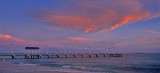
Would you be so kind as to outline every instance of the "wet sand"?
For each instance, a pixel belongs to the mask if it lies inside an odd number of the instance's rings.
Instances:
[[[61,72],[53,71],[55,72],[51,71],[41,71],[39,72],[14,72],[17,73],[69,73],[67,72]]]
[[[53,71],[55,72],[51,71],[41,71],[39,72],[12,72],[15,73],[69,73],[67,72],[61,72]]]
[[[28,64],[29,65],[25,65],[21,64],[23,65],[14,64],[4,61],[0,61],[0,73],[82,73],[84,72],[69,69],[65,68],[58,68],[43,66],[41,66],[37,65],[39,66]]]

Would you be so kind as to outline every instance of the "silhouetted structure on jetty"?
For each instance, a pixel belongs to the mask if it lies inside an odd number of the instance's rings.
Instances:
[[[27,59],[32,58],[30,59],[35,58],[41,58],[40,53],[40,51],[39,47],[25,47],[25,58]],[[31,50],[31,54],[30,52]],[[37,53],[38,53],[38,54],[37,55]]]

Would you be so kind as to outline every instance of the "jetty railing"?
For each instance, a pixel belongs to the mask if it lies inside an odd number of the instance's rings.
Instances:
[[[25,58],[26,59],[39,59],[43,57],[50,58],[63,58],[61,57],[65,58],[63,57],[68,58],[70,57],[75,58],[86,58],[99,57],[122,57],[122,54],[115,53],[115,54],[102,53],[96,54],[78,54],[80,53],[75,54],[75,53],[66,54],[60,53],[62,54],[43,54],[31,55],[27,54],[21,55],[12,54],[14,55],[0,55],[1,56],[9,56],[13,59],[16,59],[14,58],[20,56]]]

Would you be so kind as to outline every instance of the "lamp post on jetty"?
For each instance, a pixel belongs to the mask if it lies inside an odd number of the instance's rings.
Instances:
[[[47,56],[49,54],[48,49],[48,45],[46,49],[47,49]]]
[[[91,52],[90,51],[91,47],[88,47],[89,56],[88,54],[89,58],[91,58]]]
[[[88,53],[91,54],[90,50],[91,48],[92,47],[88,47]]]
[[[65,47],[65,56],[67,54],[66,51],[67,47]]]
[[[14,54],[13,49],[14,44],[11,44],[12,54],[13,55]]]

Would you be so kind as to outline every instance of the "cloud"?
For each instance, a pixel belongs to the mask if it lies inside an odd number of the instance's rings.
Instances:
[[[60,44],[64,43],[64,41],[53,41],[41,42],[33,41],[25,40],[13,37],[13,36],[6,34],[0,34],[0,46],[7,46],[11,44],[13,44],[18,47],[22,46],[20,47],[24,46],[22,47],[29,46],[40,46],[45,47],[43,46],[56,47],[64,47],[64,46]]]
[[[144,30],[144,32],[146,32],[154,34],[160,34],[160,32],[155,31],[151,30]]]
[[[144,37],[140,37],[142,38],[138,38],[135,40],[140,41],[144,41],[148,39]]]
[[[35,16],[35,17],[40,19],[41,20],[47,24],[44,24],[50,27],[54,27],[57,29],[73,29],[81,31],[84,33],[91,33],[100,31],[104,30],[109,31],[107,30],[112,30],[123,25],[132,23],[137,21],[148,17],[151,15],[151,11],[147,10],[149,9],[144,9],[143,4],[136,0],[126,0],[120,1],[122,0],[116,1],[109,1],[104,0],[100,1],[96,1],[90,2],[85,1],[75,2],[75,6],[69,7],[71,6],[66,7],[63,12],[53,10],[52,12],[51,10],[45,11],[38,11]],[[158,17],[156,14],[154,17]]]
[[[87,41],[87,43],[92,41],[96,41],[96,39],[85,38],[79,37],[68,37],[66,38],[72,42],[72,43],[75,42],[82,43],[86,43]]]
[[[13,43],[17,45],[17,46],[20,45],[18,46],[23,45],[27,44],[25,45],[32,45],[30,44],[34,45],[38,43],[39,42],[27,41],[23,40],[18,38],[16,38],[10,35],[6,34],[0,34],[0,40],[1,46],[3,44],[4,45],[8,45]]]
[[[6,34],[7,35],[1,34],[0,35],[0,39],[8,39],[13,38],[11,36]]]
[[[149,37],[148,39],[151,41],[149,42],[158,43],[159,46],[160,42],[160,37]]]
[[[153,14],[146,19],[149,19],[147,20],[156,18],[160,17],[160,11],[156,12],[158,13]]]
[[[17,38],[15,38],[10,35],[6,34],[0,34],[0,40],[7,41],[7,40],[10,41],[23,42],[25,41]]]
[[[129,42],[125,41],[124,42],[120,42],[115,44],[115,46],[123,46],[127,44]]]
[[[151,37],[147,36],[143,36],[145,37],[140,37],[135,39],[139,42],[136,43],[141,44],[145,45],[144,46],[144,47],[149,46],[158,47],[159,49],[160,45],[159,47],[160,41],[160,37],[156,37],[150,36]],[[143,42],[143,43],[142,44],[142,42]]]

